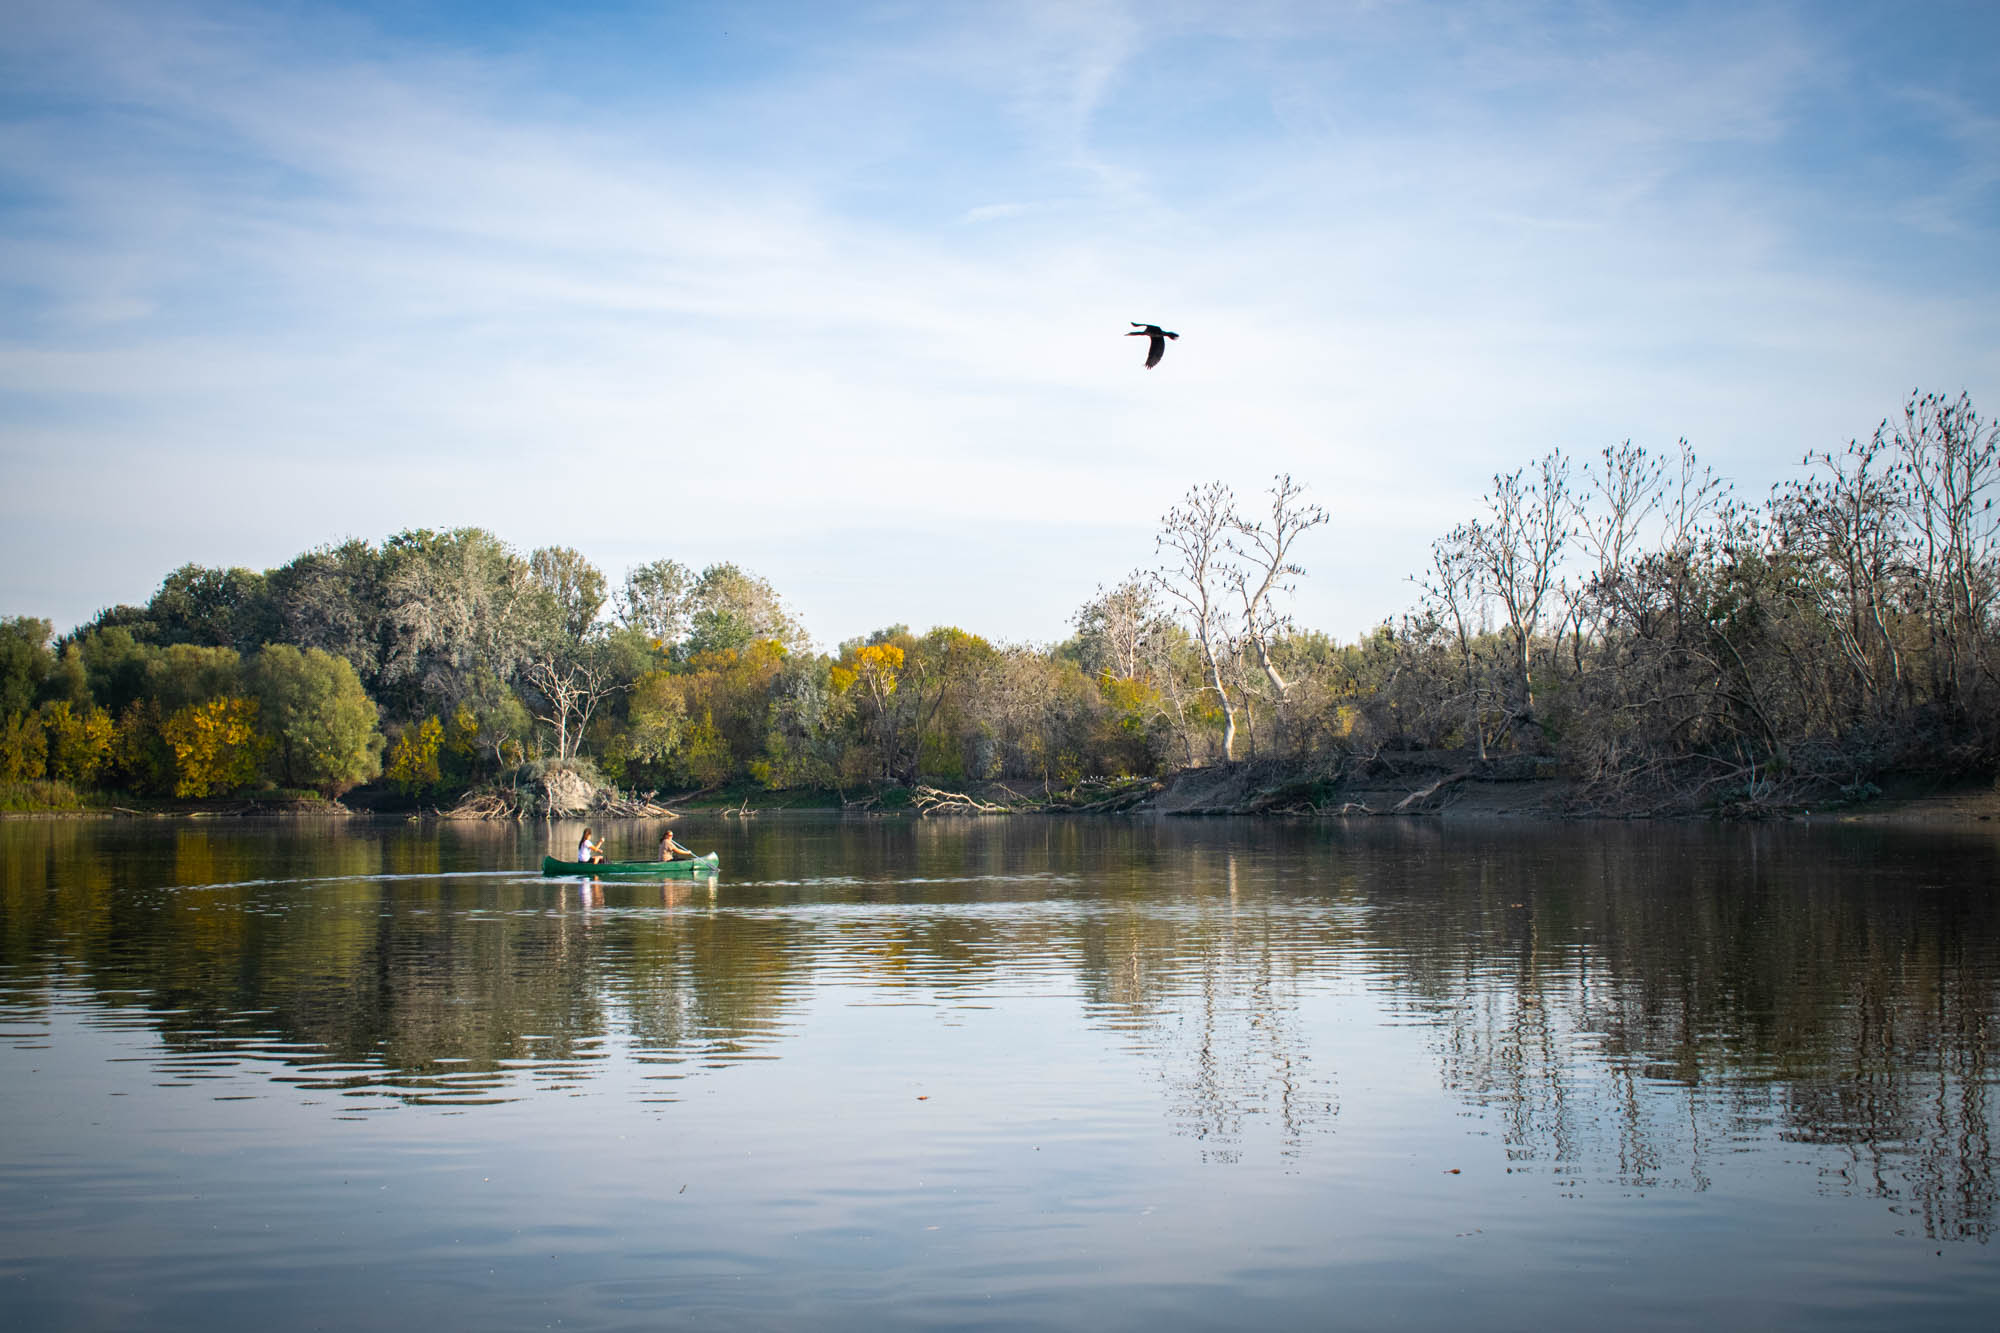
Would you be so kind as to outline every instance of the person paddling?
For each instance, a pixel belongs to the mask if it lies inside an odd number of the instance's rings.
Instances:
[[[667,829],[660,842],[660,860],[664,862],[689,859],[695,859],[696,854],[675,841],[672,829]]]
[[[603,861],[602,846],[592,840],[593,830],[586,826],[580,841],[576,858],[577,863],[588,864],[599,863]]]

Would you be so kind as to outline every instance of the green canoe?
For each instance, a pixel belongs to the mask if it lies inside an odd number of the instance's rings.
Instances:
[[[719,854],[712,852],[704,856],[674,861],[576,863],[545,856],[542,863],[542,873],[546,876],[629,876],[658,877],[664,875],[714,875],[719,865]]]

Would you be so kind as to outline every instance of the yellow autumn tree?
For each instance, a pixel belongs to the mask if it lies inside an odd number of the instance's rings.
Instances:
[[[892,704],[906,660],[906,649],[897,642],[878,641],[844,645],[841,660],[831,667],[830,684],[836,695],[852,697],[858,705],[855,711],[864,743],[855,748],[841,764],[843,778],[887,777],[895,745],[896,721]],[[891,632],[908,641],[908,632],[899,626]]]
[[[47,761],[46,733],[32,714],[11,713],[0,724],[0,781],[27,781],[45,777]]]
[[[478,717],[468,704],[460,702],[453,716],[446,739],[446,748],[449,753],[469,763],[476,758],[481,727]]]
[[[898,674],[905,664],[905,651],[894,643],[878,643],[857,647],[846,664],[833,667],[835,688],[842,691],[854,684],[860,684],[879,708],[897,688]]]
[[[211,796],[245,785],[255,776],[265,748],[257,733],[258,702],[252,698],[230,695],[176,709],[160,726],[160,733],[173,758],[175,796],[184,797]]]
[[[113,720],[102,708],[91,705],[77,711],[68,700],[43,705],[42,722],[46,732],[51,777],[82,787],[92,786],[112,754],[117,729]]]
[[[396,783],[406,794],[419,794],[440,784],[442,778],[439,762],[439,755],[444,743],[444,728],[439,718],[433,715],[427,717],[416,727],[406,730],[395,742],[385,776]]]
[[[690,656],[686,670],[669,678],[682,696],[678,719],[668,713],[658,718],[679,730],[667,762],[677,779],[708,786],[747,771],[748,765],[762,754],[769,728],[774,683],[783,671],[788,654],[782,643],[768,639],[729,649]]]

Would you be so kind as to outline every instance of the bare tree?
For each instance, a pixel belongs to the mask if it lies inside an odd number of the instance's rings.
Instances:
[[[1535,476],[1525,481],[1526,469],[1495,475],[1493,488],[1486,498],[1490,520],[1468,526],[1486,590],[1499,600],[1506,613],[1521,697],[1518,717],[1533,721],[1535,704],[1531,652],[1546,612],[1572,530],[1574,508],[1569,490],[1568,461],[1558,448],[1535,464]]]
[[[1092,674],[1109,674],[1113,679],[1128,680],[1139,677],[1146,661],[1144,650],[1148,637],[1159,633],[1165,618],[1148,577],[1134,573],[1112,589],[1099,588],[1097,596],[1080,608],[1073,618],[1081,651],[1081,665]]]
[[[1901,455],[1897,466],[1907,479],[1920,596],[1930,635],[1935,695],[1956,711],[1964,709],[1984,670],[1982,639],[1995,599],[1996,553],[2000,553],[2000,521],[1987,494],[2000,478],[2000,424],[1985,425],[1964,393],[1952,401],[1940,394],[1912,395],[1893,440]]]
[[[1474,652],[1474,624],[1482,599],[1479,555],[1470,526],[1464,524],[1432,543],[1431,567],[1418,582],[1431,613],[1440,622],[1451,625],[1463,679],[1463,696],[1466,712],[1465,725],[1482,760],[1487,757],[1480,711],[1482,696]]]
[[[1828,632],[1865,698],[1869,713],[1879,716],[1904,694],[1903,658],[1890,622],[1896,617],[1897,584],[1907,568],[1897,528],[1908,499],[1901,473],[1893,466],[1881,467],[1886,442],[1880,431],[1870,442],[1851,441],[1846,452],[1808,454],[1804,462],[1824,473],[1777,487],[1771,505],[1778,546],[1797,562],[1799,577],[1789,585],[1790,601]]]
[[[1151,585],[1180,608],[1188,620],[1201,654],[1208,689],[1214,693],[1224,718],[1222,749],[1224,762],[1233,762],[1237,712],[1225,681],[1226,668],[1235,655],[1230,615],[1221,597],[1228,585],[1229,534],[1240,526],[1229,487],[1218,481],[1191,489],[1183,503],[1165,514],[1155,549],[1169,560],[1147,574]]]
[[[1584,465],[1585,491],[1577,499],[1577,538],[1594,563],[1581,596],[1575,598],[1577,666],[1581,670],[1581,640],[1587,629],[1593,639],[1600,637],[1619,600],[1627,569],[1639,550],[1646,521],[1666,500],[1665,462],[1629,440],[1601,450],[1601,465]]]
[[[1272,662],[1269,646],[1273,637],[1289,628],[1289,618],[1273,609],[1273,597],[1294,591],[1292,580],[1306,572],[1292,557],[1292,547],[1300,535],[1330,521],[1327,511],[1304,500],[1304,487],[1294,482],[1289,474],[1278,474],[1270,488],[1271,504],[1268,521],[1248,522],[1239,516],[1233,521],[1229,549],[1239,562],[1225,571],[1225,579],[1240,599],[1243,631],[1280,706],[1285,702],[1289,687]]]
[[[1701,465],[1688,441],[1683,438],[1678,442],[1679,458],[1678,468],[1668,488],[1661,549],[1683,557],[1708,535],[1713,524],[1719,520],[1723,529],[1735,526],[1734,503],[1729,482],[1715,475],[1711,468]]]
[[[570,652],[552,648],[541,651],[522,668],[522,678],[543,701],[544,709],[533,714],[555,730],[558,760],[569,760],[577,755],[590,719],[599,705],[627,687],[615,677],[609,662],[595,651]]]

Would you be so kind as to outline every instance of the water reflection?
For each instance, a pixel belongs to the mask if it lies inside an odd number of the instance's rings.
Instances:
[[[510,826],[11,824],[0,828],[0,1024],[26,1045],[56,1006],[157,1033],[156,1083],[246,1097],[277,1083],[354,1115],[402,1105],[477,1106],[584,1086],[614,1066],[638,1069],[646,1100],[673,1104],[691,1079],[790,1053],[815,1002],[899,1003],[957,1014],[1055,996],[1154,1072],[1160,1114],[1219,1166],[1266,1152],[1293,1163],[1338,1129],[1345,1091],[1418,1061],[1500,1140],[1513,1167],[1571,1189],[1706,1191],[1744,1146],[1786,1142],[1811,1151],[1825,1190],[1881,1197],[1926,1236],[1987,1241],[1994,1228],[1992,1073],[1986,1061],[2000,972],[1992,839],[1803,829],[1468,828],[1427,822],[1324,825],[1026,820],[969,823],[778,820],[700,828],[724,856],[722,881],[545,880],[525,870],[574,831]],[[613,851],[653,835],[612,827]],[[1350,1053],[1363,1028],[1391,1037]]]

